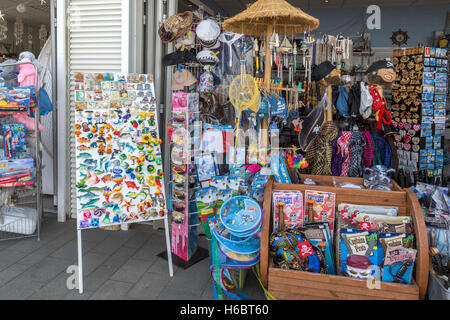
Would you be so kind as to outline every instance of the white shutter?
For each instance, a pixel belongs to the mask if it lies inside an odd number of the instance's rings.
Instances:
[[[69,0],[68,16],[69,36],[68,42],[69,46],[68,58],[70,74],[74,72],[122,72],[126,73],[128,68],[128,35],[129,25],[128,10],[129,2],[120,0]]]
[[[70,186],[69,190],[71,201],[71,216],[76,218],[76,193],[74,188],[76,181],[76,167],[74,153],[75,148],[74,121],[74,89],[73,76],[75,72],[87,72],[94,73],[113,72],[128,73],[129,27],[129,0],[69,0],[67,21],[68,29],[68,64],[70,113],[69,121],[70,125],[69,150],[70,168]]]

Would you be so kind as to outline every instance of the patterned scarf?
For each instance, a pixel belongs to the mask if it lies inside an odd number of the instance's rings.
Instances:
[[[314,155],[311,162],[311,173],[315,175],[332,175],[331,168],[332,153],[333,153],[332,145],[332,141],[337,138],[339,131],[335,124],[331,121],[324,123],[321,129],[313,144]]]
[[[349,150],[351,155],[350,159],[348,175],[350,177],[358,177],[362,176],[364,167],[363,169],[362,155],[363,157],[365,143],[362,131],[354,131],[352,134],[349,145]]]
[[[363,159],[363,164],[365,168],[368,168],[372,167],[373,157],[374,157],[373,152],[374,152],[373,148],[373,144],[372,140],[370,136],[370,132],[366,129],[363,133],[363,137],[365,142],[364,148]]]
[[[348,176],[349,167],[350,159],[349,144],[351,137],[352,133],[349,131],[342,131],[342,136],[338,139],[337,144],[338,154],[339,152],[343,159],[342,166],[342,168],[340,176]]]
[[[342,160],[343,160],[341,155],[338,151],[337,148],[337,144],[339,139],[342,135],[342,132],[339,132],[338,137],[332,141],[332,154],[331,171],[333,176],[340,176],[342,168]]]

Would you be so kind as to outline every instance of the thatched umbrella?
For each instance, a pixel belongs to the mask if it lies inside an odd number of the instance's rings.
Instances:
[[[271,74],[270,61],[270,38],[274,30],[279,34],[283,35],[292,34],[296,34],[315,29],[319,26],[319,20],[309,15],[298,8],[294,7],[284,0],[258,0],[242,12],[224,21],[223,28],[228,31],[254,36],[266,35],[265,76],[265,84],[270,87]]]
[[[319,20],[307,14],[298,8],[294,7],[284,0],[259,0],[252,4],[245,10],[235,16],[224,21],[223,28],[228,31],[253,36],[257,36],[266,35],[265,72],[264,82],[268,89],[270,89],[271,75],[271,65],[270,38],[274,30],[279,34],[283,35],[292,34],[296,34],[316,29],[319,25]],[[263,128],[267,126],[263,121]]]

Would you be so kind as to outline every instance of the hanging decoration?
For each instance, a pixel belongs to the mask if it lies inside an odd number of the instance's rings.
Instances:
[[[0,20],[0,41],[2,41],[6,39],[7,37],[8,28],[7,26],[7,22],[3,17],[1,11],[0,12],[0,18],[3,20]]]
[[[16,10],[20,13],[25,13],[27,9],[25,3],[21,3],[17,5]]]
[[[18,46],[22,44],[23,42],[24,27],[21,16],[19,16],[16,18],[16,22],[14,24],[14,29],[15,45]]]
[[[407,42],[409,38],[408,34],[406,31],[402,31],[400,28],[398,31],[392,33],[392,35],[390,39],[392,40],[392,44],[394,45],[398,45],[399,47],[402,45],[407,44]]]
[[[0,19],[2,19],[2,21],[5,21],[4,16],[5,16],[0,9]]]
[[[32,31],[33,33],[33,29],[32,27],[28,27],[27,44],[27,49],[28,51],[32,51],[33,49],[33,36]]]
[[[40,49],[42,49],[45,44],[46,41],[48,37],[48,32],[46,27],[43,23],[40,27],[39,31]]]

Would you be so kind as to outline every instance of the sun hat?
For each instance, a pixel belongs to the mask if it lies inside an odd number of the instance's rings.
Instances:
[[[173,91],[182,90],[185,88],[183,87],[189,87],[197,82],[197,80],[188,69],[184,69],[180,71],[176,71],[173,76],[172,85],[172,89]]]
[[[313,68],[313,69],[311,73],[311,80],[314,81],[318,81],[325,78],[332,71],[337,67],[329,61],[325,61],[317,66]]]
[[[210,50],[202,50],[197,54],[196,59],[203,65],[216,65],[218,62],[219,64],[219,58]]]
[[[186,50],[180,51],[182,50],[177,50],[164,56],[162,60],[164,66],[169,66],[173,65],[190,63],[194,63],[198,62],[193,52],[190,50],[184,49]]]
[[[175,14],[167,18],[161,26],[158,31],[158,33],[163,43],[168,43],[174,41],[183,36],[191,27],[193,23],[194,17],[193,13],[189,11],[185,11],[187,12]]]
[[[202,20],[198,25],[196,29],[197,38],[199,42],[203,47],[208,48],[217,48],[221,45],[218,41],[221,31],[219,24],[215,21],[211,19]]]

